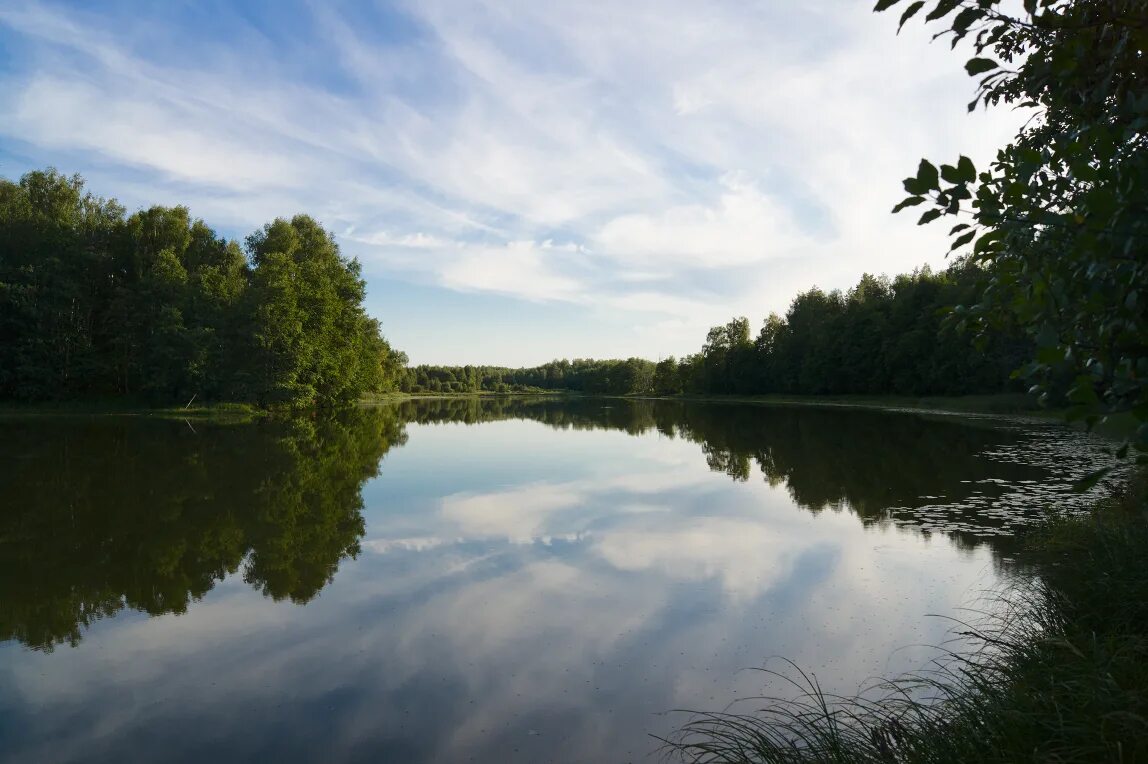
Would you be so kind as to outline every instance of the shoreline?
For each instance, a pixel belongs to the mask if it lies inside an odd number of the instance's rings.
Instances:
[[[860,409],[952,416],[976,416],[992,418],[1021,418],[1050,423],[1064,423],[1076,429],[1084,429],[1083,422],[1065,423],[1064,409],[1043,409],[1024,393],[986,394],[962,396],[819,395],[722,395],[700,394],[658,395],[611,395],[562,390],[508,392],[408,393],[397,392],[376,394],[361,398],[349,407],[383,405],[405,401],[475,399],[593,399],[765,406]],[[252,404],[229,402],[206,402],[190,406],[152,405],[138,401],[118,400],[95,400],[91,401],[0,402],[0,420],[69,417],[119,416],[237,423],[284,415],[285,410],[265,409]],[[1136,427],[1131,413],[1116,414],[1093,428],[1094,433],[1111,440],[1128,438]],[[318,409],[303,409],[296,413],[303,415],[314,414]]]
[[[234,422],[257,420],[272,415],[272,411],[241,403],[206,403],[187,407],[173,406],[152,406],[138,402],[120,401],[62,401],[38,403],[0,403],[0,420],[115,416],[183,420]]]
[[[485,398],[525,398],[540,397],[623,400],[646,400],[680,402],[727,403],[766,405],[796,405],[857,408],[904,409],[959,413],[1060,415],[1060,411],[1041,409],[1024,393],[984,394],[961,396],[834,395],[795,395],[773,394],[751,395],[685,394],[666,395],[650,394],[630,394],[624,395],[593,393],[571,390],[538,390],[501,393],[489,391],[442,393],[388,393],[362,398],[360,403],[371,403],[410,400]]]

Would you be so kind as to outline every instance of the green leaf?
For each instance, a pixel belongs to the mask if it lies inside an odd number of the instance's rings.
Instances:
[[[907,198],[898,204],[892,209],[892,213],[895,214],[908,207],[919,205],[927,200],[921,196],[912,196]]]
[[[939,190],[939,173],[936,167],[925,159],[922,159],[919,166],[916,179],[919,184],[929,190]]]
[[[1051,348],[1057,346],[1059,342],[1059,334],[1054,325],[1049,322],[1045,322],[1040,328],[1037,333],[1036,340],[1038,347],[1045,348]]]
[[[898,32],[902,29],[906,22],[919,12],[925,6],[925,0],[918,0],[915,2],[911,3],[901,17],[898,27]]]
[[[940,168],[940,174],[942,179],[946,182],[952,184],[956,184],[960,182],[960,177],[957,168],[951,165],[946,164],[942,164]]]
[[[940,0],[937,5],[926,17],[926,21],[938,19],[948,14],[960,4],[961,0]]]
[[[874,12],[882,12],[897,4],[901,0],[878,0],[874,8]]]
[[[966,183],[973,183],[976,179],[976,172],[975,167],[971,159],[962,155],[959,159],[957,169],[961,180]]]
[[[991,245],[1003,238],[1003,232],[999,229],[992,229],[981,236],[977,241],[974,247],[974,252],[980,253],[987,251]]]
[[[927,193],[930,189],[925,186],[918,181],[917,178],[910,177],[903,180],[903,185],[906,192],[912,195],[921,195]]]
[[[969,76],[975,76],[990,71],[999,67],[998,62],[985,58],[972,58],[967,61],[965,65],[966,70]]]
[[[1095,407],[1099,405],[1100,401],[1092,381],[1087,375],[1082,375],[1077,377],[1074,384],[1068,391],[1067,396],[1070,401],[1083,405]]]
[[[938,209],[932,209],[925,212],[918,221],[918,225],[923,225],[931,222],[941,216],[942,212]]]
[[[952,24],[953,31],[962,34],[966,33],[972,24],[983,16],[984,12],[977,8],[966,8],[957,15]]]
[[[969,231],[954,240],[950,248],[950,252],[968,244],[973,239],[976,234],[976,231]]]
[[[1096,485],[1111,471],[1112,467],[1105,467],[1089,473],[1072,484],[1072,490],[1079,493],[1086,492]]]

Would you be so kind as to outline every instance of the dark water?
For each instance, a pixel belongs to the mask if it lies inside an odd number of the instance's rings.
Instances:
[[[761,672],[741,670],[781,655],[814,672],[827,690],[853,692],[869,677],[921,667],[950,628],[943,618],[1007,574],[1012,535],[1051,502],[1069,507],[1067,484],[1099,459],[1096,442],[1052,426],[959,417],[823,408],[600,401],[439,400],[360,410],[336,420],[219,425],[123,418],[10,420],[0,425],[0,761],[641,762],[683,717],[662,713],[675,708],[716,709],[764,689]]]

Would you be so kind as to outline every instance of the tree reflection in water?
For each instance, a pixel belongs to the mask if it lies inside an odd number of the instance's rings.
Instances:
[[[406,438],[394,412],[370,408],[327,419],[222,426],[201,424],[193,431],[183,422],[111,418],[76,420],[38,419],[3,423],[0,456],[0,639],[17,639],[29,647],[47,650],[60,643],[78,644],[83,629],[93,621],[128,608],[152,614],[181,613],[228,575],[242,570],[243,579],[270,597],[304,604],[333,578],[341,559],[357,554],[363,530],[361,486],[378,473],[381,456]]]
[[[362,486],[377,474],[386,451],[406,443],[406,423],[477,423],[507,419],[533,420],[558,429],[608,429],[698,442],[710,469],[744,482],[758,473],[772,486],[785,486],[796,504],[815,513],[828,509],[852,511],[866,523],[887,521],[893,512],[924,506],[939,494],[958,502],[977,490],[970,478],[988,476],[1010,483],[1043,475],[1036,467],[987,461],[977,455],[1024,436],[1019,432],[959,421],[873,411],[795,406],[703,405],[672,401],[539,398],[455,398],[415,400],[348,411],[336,417],[230,425],[197,425],[195,432],[181,421],[119,418],[14,420],[0,426],[0,640],[15,639],[34,649],[49,650],[61,643],[77,644],[89,623],[127,608],[151,614],[181,613],[234,572],[271,599],[306,603],[331,581],[343,558],[356,556],[364,531]],[[966,546],[984,542],[975,534],[952,532],[957,543]]]

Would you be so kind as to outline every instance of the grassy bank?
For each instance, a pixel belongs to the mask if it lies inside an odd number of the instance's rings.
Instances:
[[[159,407],[136,401],[113,399],[113,400],[22,403],[0,403],[0,419],[43,417],[131,416],[212,421],[246,421],[266,416],[268,412],[252,405],[240,403],[212,403],[187,406]]]
[[[666,745],[671,758],[689,762],[900,762],[1148,762],[1148,523],[1142,486],[1124,495],[1103,501],[1089,517],[1056,521],[1028,538],[1025,559],[1040,575],[1001,594],[997,606],[976,625],[958,630],[980,647],[944,657],[928,671],[884,684],[879,695],[859,698],[831,698],[819,692],[814,680],[795,674],[804,691],[798,698],[760,701],[752,714],[696,713]]]

